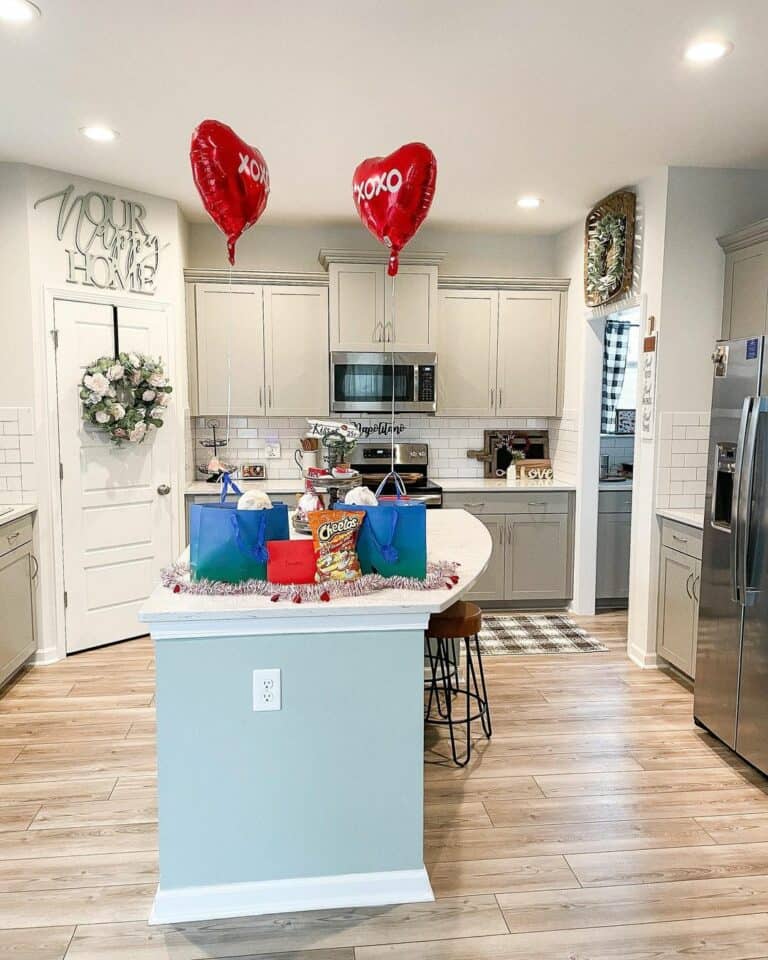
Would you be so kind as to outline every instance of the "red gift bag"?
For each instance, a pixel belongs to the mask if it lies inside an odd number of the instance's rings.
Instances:
[[[267,580],[272,583],[279,584],[306,584],[315,582],[316,562],[313,540],[284,540],[267,542],[268,559],[267,568]]]

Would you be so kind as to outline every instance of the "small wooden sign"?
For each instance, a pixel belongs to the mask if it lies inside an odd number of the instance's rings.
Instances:
[[[534,480],[553,480],[553,471],[552,464],[550,459],[528,459],[518,461],[517,466],[517,471],[519,479]]]

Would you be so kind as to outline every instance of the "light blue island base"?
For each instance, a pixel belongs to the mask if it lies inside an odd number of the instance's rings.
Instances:
[[[386,590],[369,596],[297,605],[256,596],[199,596],[157,587],[139,616],[150,628],[156,647],[160,879],[150,922],[158,924],[315,909],[425,901],[434,899],[423,861],[423,635],[431,613],[447,607],[469,589],[486,566],[491,553],[490,535],[477,519],[462,511],[442,510],[428,514],[428,544],[433,557],[461,562],[459,585],[431,591]],[[280,669],[281,709],[254,712],[254,670]]]
[[[328,907],[379,904],[434,899],[423,864],[423,631],[402,631],[278,634],[163,640],[157,643],[157,679],[160,881],[151,922],[162,923]],[[281,669],[282,710],[254,713],[252,671],[263,668]]]

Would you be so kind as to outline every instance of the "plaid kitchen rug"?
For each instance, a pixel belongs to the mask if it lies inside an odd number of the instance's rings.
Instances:
[[[557,615],[523,616],[483,614],[483,626],[479,634],[480,648],[484,655],[520,655],[606,652],[609,648],[582,629],[569,617]]]

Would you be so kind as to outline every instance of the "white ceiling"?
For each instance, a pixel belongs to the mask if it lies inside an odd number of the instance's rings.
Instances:
[[[38,0],[44,15],[29,28],[0,25],[0,158],[48,166],[178,199],[190,217],[205,219],[188,170],[188,144],[193,127],[206,116],[223,120],[264,153],[270,169],[272,190],[264,222],[353,219],[350,183],[353,168],[365,156],[386,153],[412,138],[426,140],[438,157],[438,186],[430,222],[467,227],[551,231],[581,218],[588,207],[611,189],[632,183],[665,164],[768,167],[768,2],[764,0],[441,0],[325,0],[183,0]],[[711,31],[734,41],[734,52],[715,66],[695,68],[683,62],[682,52],[689,39]],[[81,125],[104,121],[122,133],[115,145],[93,144],[77,133]],[[539,211],[520,211],[514,202],[520,193],[536,193],[545,199]]]

